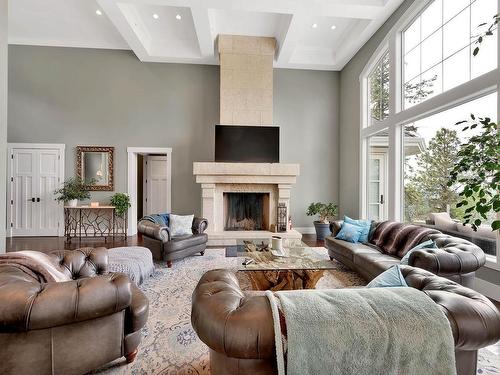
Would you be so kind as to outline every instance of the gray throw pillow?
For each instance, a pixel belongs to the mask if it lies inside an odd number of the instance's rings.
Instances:
[[[192,226],[194,215],[178,215],[170,214],[170,233],[172,237],[192,234]]]

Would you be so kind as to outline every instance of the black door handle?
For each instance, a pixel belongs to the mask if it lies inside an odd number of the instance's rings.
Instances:
[[[34,204],[35,201],[35,198],[33,198],[35,197],[31,198],[31,200]]]
[[[384,195],[381,195],[380,198],[380,204],[384,204]]]
[[[36,201],[39,202],[42,200],[39,198],[37,198]]]

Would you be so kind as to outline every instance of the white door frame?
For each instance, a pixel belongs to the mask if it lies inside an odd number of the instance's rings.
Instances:
[[[131,202],[131,206],[128,215],[128,235],[131,236],[137,234],[137,179],[138,155],[160,154],[167,155],[167,211],[171,212],[171,176],[172,148],[146,147],[127,147],[128,163],[127,189]]]
[[[11,199],[12,201],[11,191],[12,175],[13,149],[55,149],[59,151],[59,174],[58,179],[61,184],[64,180],[65,176],[65,144],[34,143],[8,143],[7,146],[7,189],[7,224],[6,237],[12,237],[12,230],[10,225],[12,216],[12,210]],[[64,237],[64,209],[62,203],[60,206],[58,236],[60,237]]]

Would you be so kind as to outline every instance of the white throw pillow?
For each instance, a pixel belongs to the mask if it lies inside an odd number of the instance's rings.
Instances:
[[[192,226],[194,215],[178,215],[170,214],[170,233],[172,237],[186,235],[192,235]]]

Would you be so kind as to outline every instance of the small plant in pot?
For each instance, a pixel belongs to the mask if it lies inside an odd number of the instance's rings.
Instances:
[[[83,200],[90,199],[90,192],[86,190],[88,185],[84,183],[82,179],[78,177],[74,177],[68,179],[64,182],[62,187],[54,191],[54,194],[57,195],[56,200],[59,202],[64,202],[72,207],[76,207],[79,200]]]
[[[116,214],[121,217],[123,217],[131,206],[130,199],[130,198],[127,194],[123,193],[117,193],[112,196],[110,201],[111,205],[115,207]]]
[[[315,203],[311,203],[308,208],[306,212],[307,216],[313,216],[317,215],[320,219],[314,222],[316,232],[317,240],[324,240],[329,233],[329,229],[330,221],[334,219],[337,213],[338,206],[333,203],[322,203],[319,202]]]

